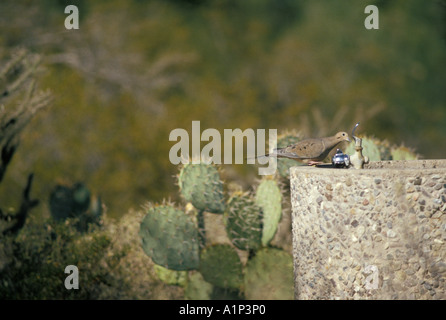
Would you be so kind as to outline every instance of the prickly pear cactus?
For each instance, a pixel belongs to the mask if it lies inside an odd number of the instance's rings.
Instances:
[[[263,217],[262,210],[255,202],[249,194],[235,193],[230,199],[225,213],[224,214],[224,218],[227,234],[229,238],[236,247],[243,250],[256,250],[261,246],[262,232],[262,223]]]
[[[51,193],[49,202],[51,215],[55,221],[62,221],[68,218],[72,217],[72,210],[74,203],[72,195],[72,189],[66,186],[57,185]]]
[[[278,225],[280,221],[282,212],[282,193],[280,189],[276,180],[271,179],[267,178],[263,178],[256,190],[255,201],[258,206],[262,208],[263,216],[262,241],[262,245],[265,246],[269,243],[274,236],[277,230]]]
[[[90,192],[87,188],[83,183],[77,183],[73,186],[72,190],[73,206],[73,210],[75,214],[80,214],[87,211],[90,205],[90,196],[91,198]]]
[[[178,182],[181,193],[185,200],[192,203],[197,209],[213,213],[223,213],[225,209],[225,202],[223,190],[223,183],[220,178],[220,175],[216,166],[214,165],[201,163],[199,164],[188,163],[182,167],[178,177]]]
[[[185,286],[187,281],[187,271],[179,271],[171,270],[159,265],[155,264],[154,267],[155,272],[160,280],[169,285]]]
[[[147,213],[141,222],[139,235],[142,237],[142,247],[146,254],[151,257],[154,262],[166,268],[179,271],[186,270],[197,269],[199,264],[199,244],[197,227],[193,220],[182,211],[169,204],[165,204],[157,206],[146,206]]]
[[[381,159],[381,155],[380,150],[378,146],[378,140],[372,138],[364,137],[362,138],[362,146],[363,148],[362,153],[363,155],[368,157],[370,162],[371,161],[380,161]],[[353,142],[349,143],[348,147],[346,149],[345,153],[351,155],[355,154],[355,143]]]
[[[389,142],[385,140],[384,141],[376,140],[376,146],[377,146],[380,153],[380,159],[383,161],[392,160],[391,148]]]
[[[210,300],[213,290],[213,285],[205,281],[200,272],[190,272],[184,292],[185,298],[187,300]]]
[[[351,156],[355,153],[355,143],[354,139],[350,139],[353,141],[349,143],[348,143],[346,148],[345,149],[345,154],[347,154]],[[361,139],[363,139],[362,136]]]
[[[55,221],[63,221],[70,218],[75,218],[75,225],[80,232],[84,232],[88,230],[90,224],[99,224],[102,212],[102,204],[98,198],[93,197],[94,201],[92,201],[92,197],[87,187],[82,183],[76,183],[71,187],[60,185],[56,186],[51,193],[49,201],[51,215]]]
[[[254,258],[248,261],[245,269],[244,286],[246,299],[251,300],[290,300],[294,298],[294,289],[293,260],[291,255],[284,251],[278,249],[268,248],[264,248],[259,250]]]
[[[303,165],[303,164],[295,160],[284,158],[277,158],[277,168],[279,173],[281,177],[288,179],[289,177],[289,168],[296,166]],[[300,134],[293,132],[287,132],[278,136],[277,144],[277,148],[282,148],[298,142],[301,140]]]
[[[415,160],[417,159],[417,155],[407,147],[402,146],[397,148],[392,148],[391,152],[393,160]]]
[[[417,154],[408,148],[403,146],[396,147],[396,146],[391,147],[388,141],[380,141],[379,139],[364,137],[362,140],[363,152],[362,150],[364,156],[368,156],[370,161],[399,160],[414,160],[418,158]],[[355,152],[355,148],[354,143],[350,143],[346,150],[347,154],[351,155]]]
[[[224,288],[238,288],[241,286],[243,278],[242,269],[242,264],[238,255],[234,248],[229,245],[224,245],[219,244],[210,246],[202,250],[200,257],[200,265],[199,270],[206,281],[216,286]]]

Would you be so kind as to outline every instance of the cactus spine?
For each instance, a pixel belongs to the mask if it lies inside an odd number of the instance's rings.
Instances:
[[[259,182],[254,194],[235,190],[226,203],[223,186],[217,167],[209,164],[187,164],[182,167],[178,176],[178,183],[182,196],[187,202],[184,211],[169,204],[145,206],[146,214],[140,226],[140,234],[144,251],[157,265],[154,270],[164,282],[175,285],[185,285],[185,299],[213,299],[224,298],[237,299],[244,296],[245,284],[251,285],[252,279],[250,275],[264,277],[272,282],[277,281],[269,277],[248,261],[256,257],[256,252],[263,252],[262,245],[266,247],[276,233],[282,210],[282,194],[277,181],[270,177]],[[223,213],[222,219],[226,230],[226,235],[231,243],[206,245],[205,241],[205,212],[214,217],[211,213]],[[246,262],[242,262],[239,255],[247,259],[251,270],[248,276],[246,273]],[[284,258],[277,254],[280,270],[284,270],[281,265]],[[281,287],[279,297],[285,297]],[[183,282],[185,273],[188,281]],[[242,252],[238,249],[249,252]],[[251,272],[254,267],[255,272]]]
[[[183,166],[178,176],[178,182],[181,193],[185,200],[192,203],[194,207],[200,210],[215,213],[223,213],[225,209],[225,202],[223,190],[223,183],[220,178],[218,170],[216,166],[201,163],[199,164],[187,164]]]
[[[259,248],[261,244],[262,232],[262,220],[263,216],[261,208],[257,205],[250,195],[246,193],[235,193],[229,201],[227,209],[224,215],[226,228],[228,236],[236,247],[243,250],[255,250]]]

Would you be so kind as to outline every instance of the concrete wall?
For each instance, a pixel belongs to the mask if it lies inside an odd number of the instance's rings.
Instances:
[[[295,293],[296,299],[446,299],[446,160],[414,160],[410,161],[383,161],[369,163],[363,170],[308,167],[304,166],[290,168],[291,188]]]

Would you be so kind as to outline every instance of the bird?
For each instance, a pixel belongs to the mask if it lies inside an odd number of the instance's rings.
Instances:
[[[324,163],[322,162],[335,147],[344,141],[351,142],[349,135],[345,132],[339,132],[332,137],[314,138],[310,138],[302,140],[296,143],[283,148],[275,148],[272,153],[267,154],[260,157],[273,157],[293,159],[307,164],[311,166]]]

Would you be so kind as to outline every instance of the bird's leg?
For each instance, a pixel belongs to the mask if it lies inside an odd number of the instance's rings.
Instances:
[[[310,166],[314,166],[324,164],[324,162],[316,161],[314,161],[310,160],[309,162],[308,160],[308,165]]]

